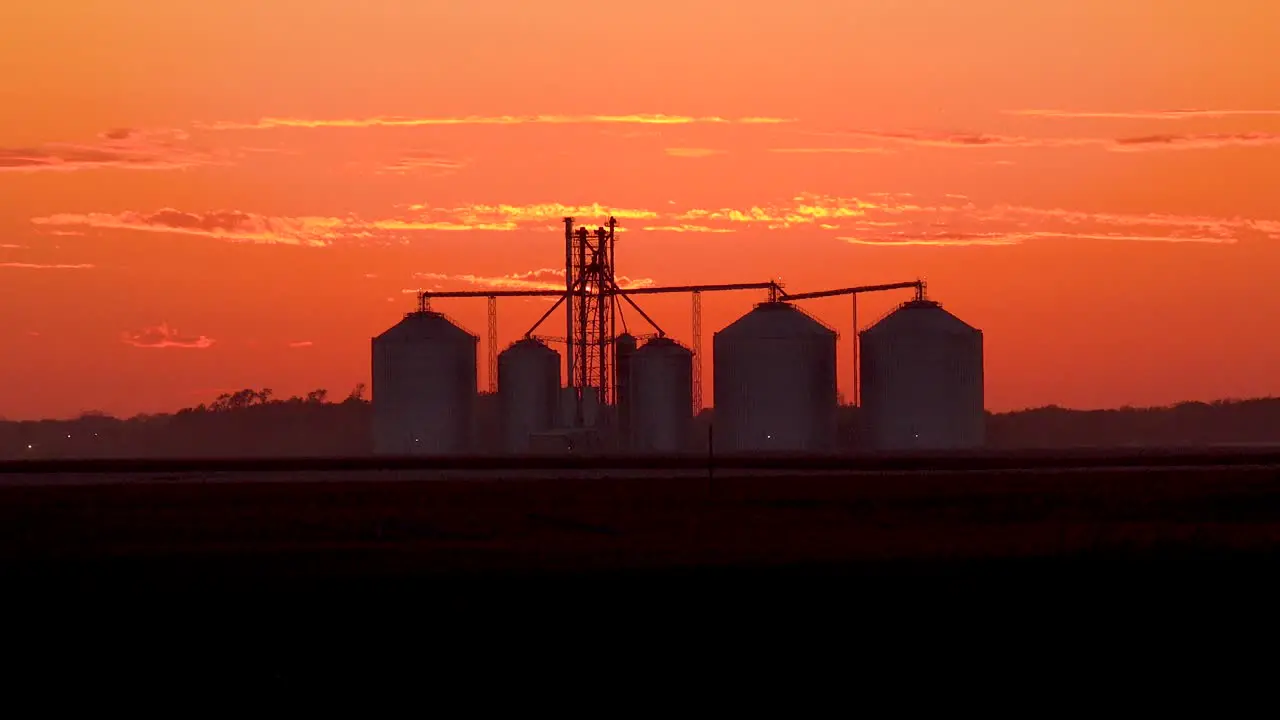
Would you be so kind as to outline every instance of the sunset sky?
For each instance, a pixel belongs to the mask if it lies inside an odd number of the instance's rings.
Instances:
[[[41,0],[0,7],[0,416],[12,419],[170,411],[243,387],[270,387],[283,396],[322,387],[339,396],[369,378],[369,340],[415,306],[414,291],[564,282],[546,269],[564,265],[559,217],[619,218],[618,271],[632,282],[661,285],[780,279],[791,292],[924,278],[933,298],[986,334],[987,407],[998,411],[1051,404],[1088,408],[1280,394],[1280,2],[1263,0],[649,0],[642,2],[537,0]],[[747,291],[704,298],[704,346],[709,356],[712,334],[764,297]],[[849,393],[852,325],[849,299],[804,305],[840,331],[841,387]],[[547,307],[542,300],[510,299],[498,305],[501,345],[514,341]],[[690,342],[690,300],[680,297],[645,299],[644,306],[675,338]],[[483,338],[485,302],[439,300],[434,305]],[[863,326],[910,295],[890,293],[859,300]]]

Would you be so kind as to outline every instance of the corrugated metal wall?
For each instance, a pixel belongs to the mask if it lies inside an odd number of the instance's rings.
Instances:
[[[512,453],[527,452],[530,447],[530,435],[548,430],[554,426],[559,400],[561,354],[537,340],[527,339],[513,344],[498,356],[498,390],[502,432],[502,449]]]
[[[836,333],[791,305],[783,303],[763,303],[713,336],[714,397],[716,449],[727,452],[760,452],[773,451],[820,452],[832,450],[835,439],[836,396]]]
[[[881,450],[942,450],[980,447],[985,441],[983,334],[930,301],[909,302],[860,334],[861,397],[870,448]]]
[[[633,354],[630,361],[631,412],[630,416],[631,448],[638,452],[681,452],[688,449],[692,416],[692,392],[693,356],[690,350],[669,339],[659,338],[646,343]]]
[[[435,312],[410,313],[399,324],[371,340],[373,393],[374,449],[378,454],[446,454],[466,452],[470,449],[470,434],[476,394],[476,364],[479,339]]]

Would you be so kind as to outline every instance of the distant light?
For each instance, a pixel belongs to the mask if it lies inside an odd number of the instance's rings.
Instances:
[[[27,447],[28,451],[29,450],[33,448],[33,445],[32,444],[28,444]]]
[[[69,433],[66,437],[69,439],[72,437]]]
[[[772,435],[771,434],[766,436],[767,438],[767,439],[771,440],[772,439]]]

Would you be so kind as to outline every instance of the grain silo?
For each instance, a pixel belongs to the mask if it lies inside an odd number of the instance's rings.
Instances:
[[[582,402],[582,421],[579,426],[577,415],[577,396],[578,390],[572,387],[561,387],[559,393],[560,397],[557,422],[558,427],[565,428],[585,427],[590,428],[602,425],[606,414],[605,410],[601,403],[598,389],[594,387],[586,387],[581,390]]]
[[[985,436],[983,334],[942,308],[936,301],[916,300],[904,304],[859,335],[862,412],[869,436],[867,445],[876,450],[942,450],[981,447]]]
[[[561,358],[558,352],[535,339],[523,339],[511,345],[498,356],[498,392],[502,432],[502,447],[507,453],[529,452],[531,435],[549,430],[555,425],[559,398]]]
[[[836,413],[836,332],[794,306],[780,301],[758,304],[753,310],[713,335],[714,403],[714,432],[716,449],[731,452],[781,451],[786,452],[820,452],[834,449]]]
[[[692,396],[693,354],[689,349],[667,338],[656,338],[642,345],[630,358],[630,447],[639,452],[675,453],[686,450],[690,438],[692,417]]]
[[[617,422],[617,439],[619,449],[626,450],[631,449],[631,422],[632,404],[631,377],[631,359],[637,348],[636,338],[629,333],[625,332],[616,338],[614,345],[615,358],[614,362],[616,395],[615,399]]]
[[[403,320],[372,340],[372,381],[375,452],[379,454],[444,454],[467,452],[470,448],[470,431],[476,395],[476,369],[478,338],[452,322],[441,313],[418,311],[406,315]]]

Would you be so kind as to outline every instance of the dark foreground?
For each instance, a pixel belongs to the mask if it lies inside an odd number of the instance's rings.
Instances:
[[[281,478],[278,472],[130,469],[92,483],[39,481],[39,473],[19,476],[11,466],[0,484],[0,568],[8,601],[43,610],[74,600],[84,613],[155,628],[179,614],[210,633],[323,626],[329,635],[346,630],[392,639],[408,627],[427,623],[435,636],[502,627],[537,628],[544,632],[637,632],[679,626],[798,633],[856,623],[864,641],[939,622],[961,627],[1033,627],[1067,633],[1081,618],[1098,614],[1193,624],[1197,618],[1240,619],[1275,603],[1280,551],[1280,462],[1179,461],[1052,467],[773,470],[771,476],[745,468],[664,474],[594,468],[552,473],[487,472],[487,477],[449,475],[426,469],[354,470]]]

